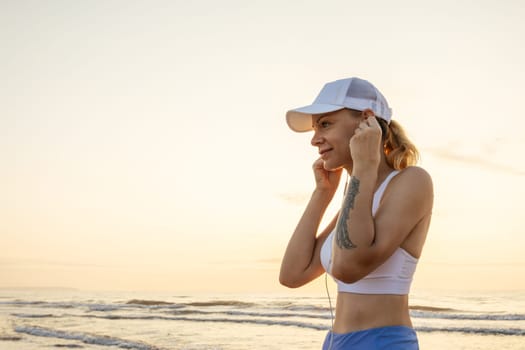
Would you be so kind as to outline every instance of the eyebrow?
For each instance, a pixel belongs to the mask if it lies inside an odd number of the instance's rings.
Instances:
[[[315,123],[312,123],[312,127],[314,127],[314,129],[316,125],[320,125],[318,124],[325,118],[330,116],[327,114],[323,114],[325,115],[322,115],[317,119]]]

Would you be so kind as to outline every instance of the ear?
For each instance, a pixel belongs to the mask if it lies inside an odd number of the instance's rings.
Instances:
[[[370,109],[365,109],[362,113],[365,118],[365,119],[369,117],[373,117],[375,115],[373,111]]]

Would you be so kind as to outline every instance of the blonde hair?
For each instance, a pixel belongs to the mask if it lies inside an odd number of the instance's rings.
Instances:
[[[396,121],[392,119],[388,125],[382,118],[377,118],[382,125],[382,130],[386,130],[386,135],[384,135],[384,152],[386,156],[387,164],[395,169],[400,170],[418,163],[419,157],[419,153],[415,145],[409,139],[401,125]]]

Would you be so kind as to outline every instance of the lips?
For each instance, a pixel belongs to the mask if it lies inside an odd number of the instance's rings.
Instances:
[[[319,153],[321,157],[325,157],[327,153],[331,151],[333,149],[329,148],[331,149],[327,149],[319,150]]]

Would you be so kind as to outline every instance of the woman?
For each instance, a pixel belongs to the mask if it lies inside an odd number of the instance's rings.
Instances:
[[[323,350],[356,349],[418,350],[418,342],[409,316],[408,295],[413,275],[425,241],[430,222],[433,202],[433,188],[431,178],[425,170],[414,166],[418,157],[417,149],[408,139],[399,124],[391,119],[392,113],[384,96],[369,82],[358,78],[350,78],[327,83],[312,105],[288,111],[286,117],[291,129],[298,132],[313,130],[312,145],[318,148],[320,156],[313,164],[316,185],[309,202],[288,244],[281,266],[280,281],[283,285],[294,288],[304,285],[326,272],[333,276],[338,286],[335,319],[323,345]],[[350,175],[341,209],[328,226],[318,234],[320,222],[336,191],[343,169]]]

